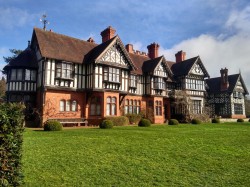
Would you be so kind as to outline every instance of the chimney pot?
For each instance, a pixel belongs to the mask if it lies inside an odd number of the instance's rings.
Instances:
[[[96,42],[94,40],[91,36],[87,41],[87,42],[94,43]]]
[[[154,43],[151,44],[147,46],[148,50],[148,54],[149,58],[153,59],[158,57],[159,46],[160,48],[159,44],[158,44],[154,42]]]
[[[102,43],[103,43],[114,37],[115,35],[116,30],[110,26],[101,32],[102,39]]]

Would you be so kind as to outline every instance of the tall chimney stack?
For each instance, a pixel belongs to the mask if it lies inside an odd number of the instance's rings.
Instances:
[[[125,46],[127,51],[129,52],[127,53],[134,53],[133,46],[132,44],[128,44]]]
[[[220,71],[221,75],[221,91],[226,91],[227,90],[229,86],[228,75],[228,69],[227,68],[223,69],[223,67]]]
[[[186,52],[183,52],[182,50],[180,51],[179,52],[175,54],[176,59],[176,63],[178,63],[184,61],[186,58]]]
[[[147,46],[148,50],[148,54],[149,58],[153,59],[158,57],[159,46],[160,48],[159,44],[158,44],[154,42],[154,43],[151,44]]]
[[[116,30],[110,26],[101,32],[102,39],[102,43],[103,43],[114,37],[115,35]]]

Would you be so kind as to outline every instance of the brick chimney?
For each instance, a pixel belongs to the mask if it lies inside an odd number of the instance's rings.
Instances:
[[[134,53],[133,45],[132,44],[128,44],[125,46],[127,51],[129,52],[127,53]]]
[[[175,54],[176,59],[176,63],[178,63],[184,61],[186,58],[186,52],[183,52],[182,50],[180,51],[179,52]]]
[[[116,30],[110,26],[101,32],[102,39],[102,43],[103,43],[110,39],[114,37],[115,35]]]
[[[227,68],[223,69],[223,67],[220,71],[221,75],[221,91],[226,91],[227,90],[229,86],[228,77],[228,69]]]
[[[151,44],[147,46],[148,50],[148,54],[149,58],[153,59],[158,57],[159,46],[160,48],[159,44],[158,44],[154,42],[154,43]]]

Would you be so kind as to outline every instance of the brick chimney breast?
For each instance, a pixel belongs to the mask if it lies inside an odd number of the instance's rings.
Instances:
[[[128,44],[125,46],[127,51],[129,52],[127,53],[134,53],[133,45],[132,44]]]
[[[159,44],[158,44],[154,42],[154,43],[151,44],[147,46],[148,50],[148,54],[149,58],[153,59],[158,57],[159,56],[158,51],[159,53],[159,46],[160,48]]]
[[[182,62],[182,61],[186,60],[186,52],[183,52],[182,50],[180,51],[179,52],[175,54],[176,59],[176,63]]]
[[[101,32],[102,39],[102,43],[103,43],[114,37],[115,35],[116,30],[110,26]]]

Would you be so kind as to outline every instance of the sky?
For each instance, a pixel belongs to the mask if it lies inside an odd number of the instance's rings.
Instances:
[[[160,44],[160,55],[164,55],[167,60],[175,61],[175,55],[178,51],[182,50],[186,52],[188,59],[199,55],[211,78],[220,76],[220,69],[227,67],[229,70],[229,74],[241,73],[250,92],[250,0],[149,0],[62,0],[0,0],[0,70],[6,65],[2,57],[11,55],[8,49],[25,49],[31,39],[32,33],[34,27],[42,28],[43,24],[39,21],[43,14],[47,14],[47,18],[50,23],[47,27],[55,32],[77,38],[86,40],[90,37],[93,37],[96,43],[101,43],[101,39],[100,32],[109,26],[115,28],[124,45],[129,43],[133,45],[136,50],[147,52],[147,46],[154,42]]]

